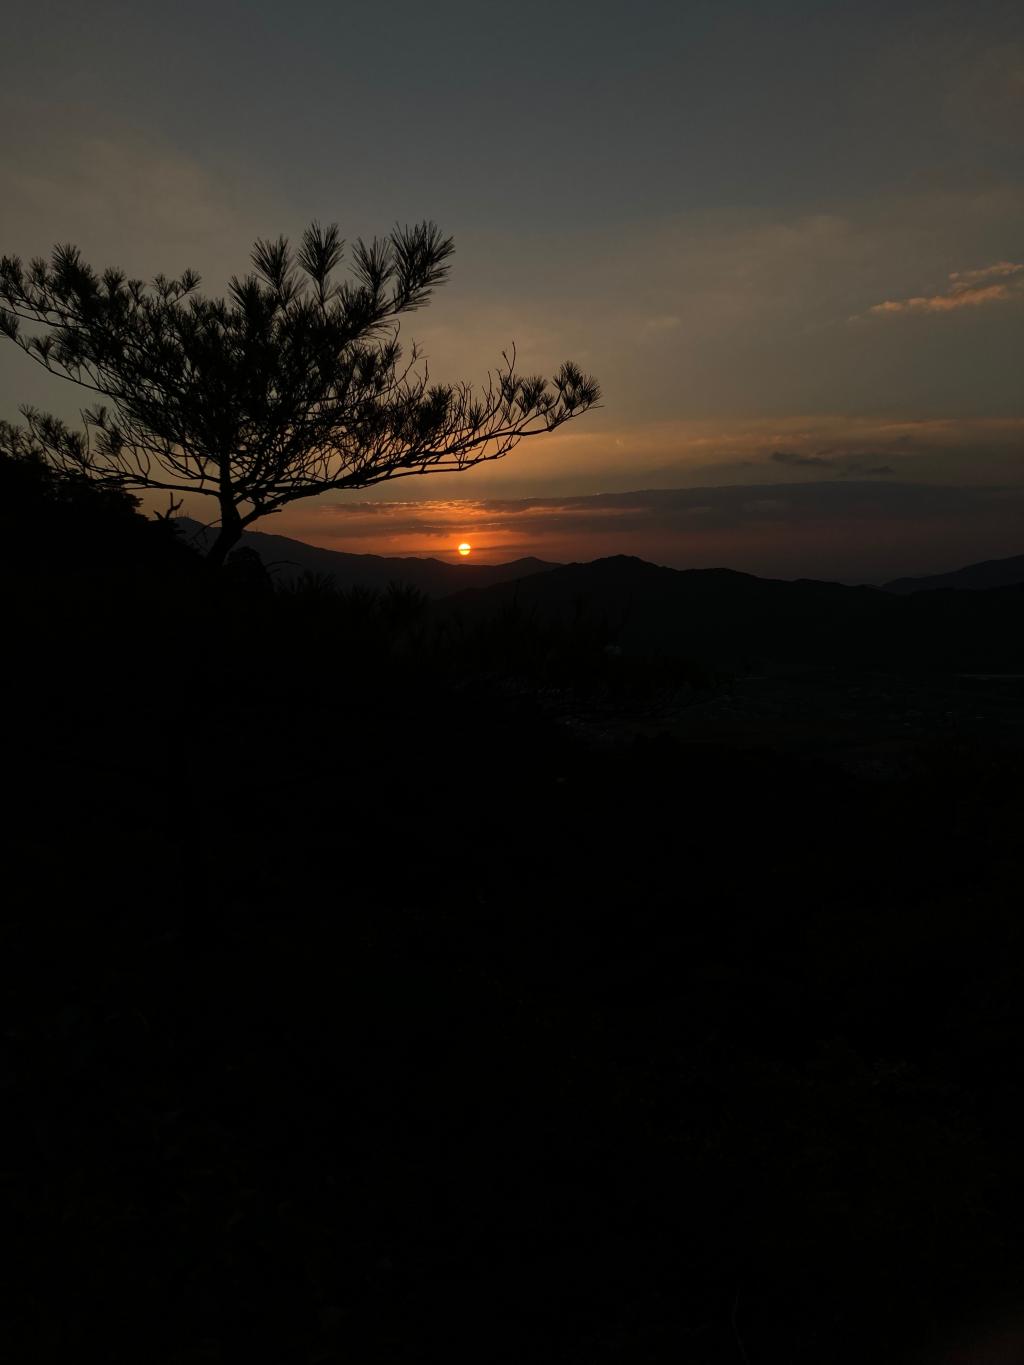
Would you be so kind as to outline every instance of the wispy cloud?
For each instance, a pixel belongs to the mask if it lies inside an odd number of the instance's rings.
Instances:
[[[675,315],[661,315],[650,317],[644,321],[643,332],[648,335],[655,334],[662,334],[677,330],[682,326],[681,318]]]
[[[1018,275],[1024,272],[1024,264],[1003,261],[983,268],[960,272],[953,272],[949,275],[952,290],[957,292],[971,289],[994,279],[1002,279]]]
[[[940,314],[1024,297],[1024,264],[1002,261],[985,267],[949,273],[948,284],[942,291],[931,294],[884,301],[870,307],[863,316],[888,316],[902,314]]]
[[[892,465],[872,463],[855,456],[838,456],[827,454],[804,454],[794,451],[774,450],[768,458],[774,463],[795,468],[808,468],[831,472],[838,477],[867,476],[884,476],[894,474]]]

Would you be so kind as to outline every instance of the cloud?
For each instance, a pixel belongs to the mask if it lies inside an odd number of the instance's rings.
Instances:
[[[773,462],[795,467],[812,467],[825,468],[830,467],[830,461],[820,456],[810,455],[803,455],[797,452],[776,450],[770,453],[769,459]]]
[[[863,316],[888,316],[902,314],[940,314],[1024,297],[1024,264],[1005,261],[1000,261],[989,266],[949,274],[949,285],[941,292],[930,295],[883,301],[870,307]]]
[[[643,330],[645,334],[660,334],[676,330],[681,326],[681,318],[674,315],[662,315],[648,318],[644,323]]]
[[[569,240],[552,234],[527,259],[512,239],[459,239],[459,261],[450,292],[414,324],[439,377],[470,376],[511,337],[521,343],[523,366],[542,373],[571,356],[600,378],[606,394],[606,413],[634,428],[651,419],[732,417],[779,412],[877,411],[910,417],[947,412],[1014,411],[1014,375],[1000,358],[1012,341],[991,328],[984,339],[946,328],[959,344],[936,354],[904,346],[901,327],[869,317],[867,326],[847,327],[847,320],[885,299],[901,306],[906,295],[938,296],[957,283],[974,289],[1014,285],[1013,274],[949,281],[948,272],[1024,260],[1016,250],[1024,224],[1024,191],[1011,185],[915,190],[837,203],[833,212],[792,213],[741,208],[689,212],[623,225],[595,226]],[[991,303],[976,314],[1012,326],[1021,310]],[[906,288],[905,262],[913,262],[922,282]],[[603,418],[596,414],[585,423],[589,431]],[[496,275],[494,258],[507,262]]]
[[[276,192],[253,179],[228,176],[167,140],[111,120],[89,110],[52,101],[20,100],[0,92],[0,120],[19,134],[0,140],[0,182],[3,186],[1,251],[26,258],[48,256],[55,242],[73,242],[95,268],[114,265],[146,281],[161,272],[173,277],[186,268],[197,269],[203,277],[203,293],[223,293],[230,275],[244,272],[253,239],[259,234],[276,234],[289,220]],[[72,384],[60,384],[10,346],[0,352],[0,412],[10,421],[21,403],[32,403],[75,421],[83,396]]]
[[[1002,261],[987,267],[961,272],[950,273],[951,289],[955,292],[972,288],[986,281],[1014,276],[1024,272],[1024,264]]]
[[[775,463],[797,468],[812,468],[833,471],[838,477],[865,476],[879,476],[890,475],[894,473],[893,467],[887,464],[873,464],[856,457],[812,454],[808,455],[792,451],[774,450],[768,458]]]
[[[57,139],[46,125],[37,127],[32,108],[0,96],[0,112],[15,126],[30,124],[26,135],[0,144],[0,168],[5,188],[3,250],[27,256],[46,255],[56,241],[73,241],[97,267],[113,262],[147,279],[161,271],[170,275],[189,265],[202,270],[212,290],[222,290],[229,276],[243,268],[253,238],[283,218],[282,206],[261,184],[232,182],[198,158],[161,139],[125,126],[66,112],[68,126]]]

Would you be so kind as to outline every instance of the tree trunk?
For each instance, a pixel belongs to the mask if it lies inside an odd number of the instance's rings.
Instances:
[[[229,553],[240,540],[243,529],[242,520],[237,508],[233,503],[221,504],[221,524],[215,540],[206,555],[207,562],[218,568],[223,566]]]

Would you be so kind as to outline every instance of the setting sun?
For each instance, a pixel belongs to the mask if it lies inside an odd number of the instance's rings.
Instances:
[[[462,542],[457,547],[459,555],[465,557],[471,553],[472,546],[467,542]]]

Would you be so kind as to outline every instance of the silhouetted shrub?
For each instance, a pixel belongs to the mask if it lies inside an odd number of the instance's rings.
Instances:
[[[171,520],[147,518],[139,513],[139,499],[115,487],[100,484],[80,474],[59,472],[28,449],[19,454],[0,451],[0,564],[6,569],[28,574],[58,571],[145,567],[183,567],[197,558],[178,540]]]

